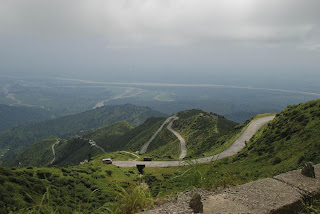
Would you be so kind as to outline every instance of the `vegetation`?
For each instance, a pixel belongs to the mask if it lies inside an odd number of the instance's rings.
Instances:
[[[216,114],[211,113],[207,113],[201,110],[193,109],[195,110],[182,111],[176,115],[180,118],[173,123],[173,128],[183,136],[186,141],[188,149],[188,157],[199,157],[203,155],[203,153],[218,149],[223,146],[226,141],[240,131],[242,129],[236,127],[237,124],[222,117]],[[153,157],[156,160],[165,160],[178,159],[181,151],[180,148],[180,143],[176,136],[174,136],[171,132],[167,130],[167,124],[155,138],[149,146],[145,155]],[[139,131],[139,138],[132,138],[127,145],[126,148],[134,151],[139,151],[143,145],[147,142],[155,131],[160,127],[164,120],[165,119],[144,127],[143,132]],[[143,127],[138,127],[135,129],[142,128]],[[144,131],[148,130],[148,132]]]
[[[134,126],[136,126],[142,123],[148,118],[152,116],[164,116],[163,114],[146,107],[139,107],[128,104],[124,105],[106,106],[89,111],[56,119],[38,123],[17,127],[6,133],[0,134],[0,150],[9,149],[0,160],[7,161],[14,159],[16,156],[30,145],[42,139],[48,138],[50,136],[55,136],[67,139],[72,136],[78,135],[82,135],[86,133],[91,132],[99,127],[119,121],[125,120]],[[3,163],[5,166],[6,162]]]
[[[6,130],[10,129],[16,126],[25,124],[27,123],[40,121],[44,120],[49,119],[48,112],[49,111],[39,108],[26,107],[18,106],[7,106],[9,105],[0,104],[0,116],[1,120],[0,127],[0,132]]]
[[[140,151],[142,147],[151,137],[157,130],[165,120],[165,118],[153,117],[148,119],[147,118],[146,122],[130,131],[124,136],[119,140],[126,143],[127,141],[127,145],[125,147],[126,150],[136,151]]]
[[[34,166],[41,167],[50,165],[51,161],[53,160],[52,145],[58,141],[58,138],[52,136],[46,139],[41,140],[38,142],[32,145],[26,150],[23,153],[19,154],[17,158],[13,160],[10,164],[10,166],[16,166],[23,167]],[[63,139],[59,140],[61,144],[66,142]]]
[[[188,111],[181,112],[177,115],[182,119],[175,121],[173,128],[179,132],[183,136],[187,143],[188,149],[187,157],[192,158],[196,157],[205,156],[205,152],[214,151],[218,149],[232,136],[240,130],[235,128],[237,123],[226,119],[222,116],[212,113],[207,113],[200,110],[190,110]]]
[[[86,213],[103,213],[117,207],[124,206],[124,203],[117,205],[117,200],[132,198],[147,192],[136,187],[139,177],[136,170],[128,169],[120,169],[111,165],[103,165],[100,160],[94,161],[85,165],[71,168],[38,168],[32,167],[20,169],[12,169],[0,168],[0,185],[1,189],[0,194],[0,213],[7,213],[11,211],[15,213],[25,213],[29,212],[36,213],[69,213],[73,212]],[[133,209],[138,209],[146,204],[141,205],[135,205]],[[129,193],[131,188],[136,192]],[[129,192],[124,196],[124,190]]]
[[[16,213],[25,213],[29,211],[37,213],[68,213],[72,212],[83,213],[131,213],[146,208],[151,207],[155,198],[163,198],[195,187],[214,188],[240,184],[266,177],[270,177],[280,173],[301,167],[305,162],[310,161],[320,164],[320,138],[318,130],[320,129],[320,99],[302,104],[288,107],[282,112],[277,115],[275,119],[258,131],[243,150],[235,156],[210,163],[205,164],[189,161],[187,166],[162,168],[145,168],[143,177],[133,168],[121,168],[111,165],[103,165],[100,160],[111,155],[120,156],[118,152],[98,155],[90,162],[82,165],[66,168],[37,168],[33,167],[17,169],[0,168],[0,197],[0,212],[5,213],[12,211]],[[204,113],[194,111],[194,113],[186,112],[180,117],[187,122],[191,118],[196,118],[200,121],[199,116]],[[310,213],[319,211],[317,201],[309,205]],[[240,131],[246,124],[233,127]],[[137,127],[128,131],[137,134]],[[152,118],[160,124],[162,119]],[[145,125],[151,122],[147,120]],[[176,128],[180,127],[177,122]],[[207,120],[206,115],[202,117]]]
[[[124,146],[124,145],[119,144],[118,138],[133,128],[128,122],[124,121],[120,121],[103,127],[94,132],[81,137],[72,138],[68,140],[59,139],[55,137],[48,138],[40,141],[32,145],[26,150],[20,154],[12,161],[7,163],[8,166],[17,166],[22,167],[35,166],[40,167],[47,166],[51,165],[52,159],[53,161],[52,145],[58,141],[60,142],[54,146],[56,158],[52,165],[63,166],[77,165],[85,160],[97,155],[103,153],[103,151],[97,147],[89,145],[89,139],[95,141],[97,145],[101,146],[106,152],[115,151]]]

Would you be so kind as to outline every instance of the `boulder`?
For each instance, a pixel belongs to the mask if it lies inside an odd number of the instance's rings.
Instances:
[[[195,193],[190,201],[189,205],[195,213],[203,213],[203,205],[201,201],[201,197],[200,194],[196,193],[196,195]]]
[[[309,162],[305,164],[301,171],[301,174],[308,177],[315,178],[315,173],[314,168],[311,162]]]

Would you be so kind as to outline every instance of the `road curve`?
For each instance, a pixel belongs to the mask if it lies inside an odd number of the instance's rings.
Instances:
[[[216,155],[208,157],[196,159],[192,160],[202,163],[204,163],[232,156],[236,154],[240,151],[245,147],[245,142],[250,140],[255,133],[266,124],[275,118],[275,116],[267,116],[265,117],[259,118],[252,121],[250,123],[243,133],[239,136],[239,137],[229,148],[222,152]],[[147,167],[166,167],[186,165],[189,164],[184,161],[153,161],[149,162],[143,161],[113,161],[113,164],[120,167],[134,167],[138,164],[143,164]]]
[[[174,121],[179,119],[179,117],[175,116],[173,116],[173,120],[171,121],[167,127],[167,129],[175,135],[179,140],[180,141],[181,153],[179,157],[180,160],[185,158],[186,154],[187,154],[187,150],[185,141],[183,137],[178,133],[174,130],[173,131],[172,126]]]
[[[149,145],[159,133],[168,122],[172,119],[176,117],[175,115],[168,117],[162,124],[159,129],[155,132],[146,144],[145,143],[141,149],[140,153],[142,154],[146,152]]]
[[[59,144],[60,141],[57,139],[56,141],[52,146],[53,159],[52,160],[50,164],[54,164],[53,163],[55,160],[55,151],[54,146],[58,144]]]

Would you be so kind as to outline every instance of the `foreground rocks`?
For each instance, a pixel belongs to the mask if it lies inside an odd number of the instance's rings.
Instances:
[[[193,211],[193,212],[198,213],[202,213],[203,211],[203,205],[201,199],[201,195],[199,193],[195,193],[197,194],[194,194],[190,201],[189,205],[190,207]]]
[[[171,199],[167,202],[161,205],[154,208],[154,209],[143,212],[141,213],[144,214],[191,214],[195,213],[191,207],[190,206],[190,202],[193,196],[198,194],[201,198],[202,202],[206,200],[213,192],[208,190],[202,189],[193,189],[193,190],[178,194],[176,198]]]
[[[199,202],[199,197],[201,197],[201,201],[203,205],[203,213],[212,214],[217,213],[221,214],[234,213],[249,213],[253,214],[274,213],[298,213],[305,210],[305,201],[309,201],[320,196],[320,164],[314,166],[314,177],[306,176],[302,174],[302,170],[296,170],[281,174],[272,178],[268,178],[233,187],[216,192],[212,192],[205,190],[195,190],[183,193],[181,193],[176,199],[143,213],[153,214],[160,213],[193,213],[198,212],[192,210],[189,205],[191,200],[194,195],[199,194],[195,200]]]

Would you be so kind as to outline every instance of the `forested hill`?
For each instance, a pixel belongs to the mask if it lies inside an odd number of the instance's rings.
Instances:
[[[10,129],[16,126],[25,124],[31,122],[35,122],[42,121],[48,119],[49,119],[50,115],[48,111],[44,109],[31,107],[19,106],[10,106],[2,104],[0,104],[0,116],[1,120],[0,127],[0,132],[6,130]]]
[[[140,107],[128,104],[123,105],[105,106],[81,113],[51,120],[17,127],[7,132],[0,134],[0,152],[5,155],[0,159],[1,161],[13,159],[19,153],[35,142],[50,136],[54,136],[67,139],[71,136],[80,135],[91,132],[97,128],[103,126],[119,121],[125,120],[134,126],[136,126],[144,122],[147,118],[155,116],[156,117],[160,117],[165,116],[165,114],[155,111],[148,107]]]
[[[101,149],[89,144],[89,139],[94,141],[106,152],[113,152],[124,146],[119,143],[118,138],[133,128],[127,121],[121,121],[100,128],[94,132],[82,137],[69,138],[69,140],[59,139],[55,137],[51,137],[39,141],[30,146],[13,160],[4,162],[3,165],[11,167],[13,166],[26,167],[33,166],[40,167],[53,165],[64,166],[77,165],[84,160],[97,155],[103,153]],[[52,146],[54,145],[55,157],[53,158]]]

